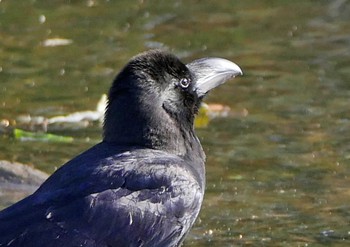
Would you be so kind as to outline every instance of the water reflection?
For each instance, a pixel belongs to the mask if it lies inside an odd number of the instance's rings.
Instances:
[[[0,81],[0,119],[7,119],[13,123],[20,114],[55,116],[94,108],[101,95],[106,92],[117,70],[133,55],[148,48],[163,48],[172,50],[186,61],[205,56],[221,56],[239,62],[246,76],[223,86],[210,95],[208,101],[223,104],[238,112],[247,109],[248,116],[237,115],[215,120],[205,129],[197,130],[207,154],[207,192],[200,218],[185,244],[187,246],[324,246],[348,246],[350,242],[350,191],[349,187],[350,131],[350,83],[349,45],[350,41],[350,4],[345,0],[325,1],[218,1],[214,3],[210,1],[94,1],[0,1],[1,48]],[[19,142],[7,136],[0,136],[0,158],[34,165],[49,173],[79,152],[99,141],[100,127],[95,125],[83,130],[54,133],[75,137],[76,142],[55,144]],[[69,44],[57,46],[45,46],[45,41],[53,39],[70,40]]]

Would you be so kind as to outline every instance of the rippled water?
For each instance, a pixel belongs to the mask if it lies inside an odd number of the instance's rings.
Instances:
[[[18,126],[18,117],[25,115],[49,117],[78,111],[94,109],[101,95],[107,91],[114,76],[130,57],[149,48],[164,48],[174,52],[186,62],[205,56],[225,57],[238,63],[244,70],[244,76],[222,86],[210,94],[206,102],[227,105],[233,110],[228,117],[214,119],[208,127],[197,131],[208,157],[207,166],[207,192],[199,220],[186,241],[186,246],[350,246],[350,109],[350,2],[345,0],[317,1],[156,1],[33,1],[27,1],[0,1],[0,119],[7,119],[12,126]],[[97,123],[87,128],[51,129],[54,134],[72,136],[76,139],[71,143],[22,142],[4,134],[0,136],[0,158],[29,164],[49,173],[77,154],[100,140],[100,127]],[[235,114],[244,111],[249,114]],[[57,43],[51,46],[55,38]]]

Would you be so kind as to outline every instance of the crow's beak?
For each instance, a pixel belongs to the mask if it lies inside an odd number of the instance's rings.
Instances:
[[[203,58],[194,61],[186,65],[194,75],[195,81],[194,89],[198,96],[199,97],[203,97],[207,92],[216,87],[224,83],[229,79],[243,74],[243,73],[239,66],[232,62],[228,60],[220,58]]]

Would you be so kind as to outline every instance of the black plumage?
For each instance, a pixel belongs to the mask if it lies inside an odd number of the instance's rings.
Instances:
[[[180,246],[199,213],[204,194],[205,180],[205,155],[193,128],[194,118],[203,97],[208,91],[230,78],[242,73],[238,66],[227,60],[215,58],[200,59],[186,65],[173,55],[158,50],[143,53],[131,59],[114,81],[109,93],[109,101],[105,116],[103,141],[65,164],[46,180],[35,193],[19,202],[0,212],[0,246],[24,246],[28,247],[59,246]]]

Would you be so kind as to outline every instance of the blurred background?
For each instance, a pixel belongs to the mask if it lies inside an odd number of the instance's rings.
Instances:
[[[307,0],[286,1],[250,0],[246,1],[224,0],[155,1],[61,0],[34,0],[22,1],[0,0],[0,160],[20,162],[45,172],[50,173],[79,153],[101,140],[101,124],[96,106],[103,94],[107,92],[115,75],[132,56],[149,49],[160,48],[173,52],[186,63],[198,58],[208,56],[223,57],[238,63],[244,71],[244,75],[214,90],[205,100],[209,107],[204,114],[204,124],[197,125],[197,133],[207,154],[207,190],[201,214],[183,246],[350,246],[350,5],[350,0],[319,1]],[[6,192],[4,186],[0,193],[0,207],[6,206],[23,197],[9,193],[1,199]]]

